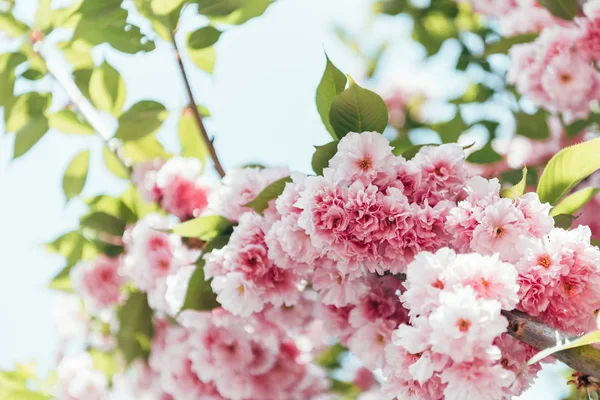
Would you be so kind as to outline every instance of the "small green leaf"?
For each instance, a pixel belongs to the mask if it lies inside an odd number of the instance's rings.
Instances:
[[[31,149],[45,134],[48,130],[48,122],[46,118],[37,116],[39,117],[32,119],[17,131],[14,143],[13,160],[21,156]]]
[[[112,378],[120,370],[119,365],[116,358],[114,354],[103,352],[96,349],[91,349],[89,353],[92,359],[93,365],[93,369],[102,373],[109,378]]]
[[[383,132],[387,126],[388,120],[388,115],[387,106],[380,96],[368,90],[362,88],[350,81],[350,86],[341,93],[336,96],[332,102],[329,116],[332,127],[335,132],[337,138],[341,138],[350,132],[360,133],[370,131]]]
[[[55,290],[68,292],[72,292],[72,287],[70,277],[70,272],[74,264],[72,265],[68,265],[63,268],[58,274],[54,276],[48,286],[51,289]]]
[[[63,191],[66,197],[67,201],[74,197],[78,196],[81,192],[86,182],[89,164],[90,151],[86,150],[81,152],[75,156],[67,168],[64,174],[62,183]]]
[[[128,364],[138,358],[147,359],[149,352],[140,342],[140,338],[144,338],[148,341],[152,339],[154,332],[152,321],[152,311],[149,306],[146,294],[139,292],[131,294],[127,301],[121,307],[117,309],[117,319],[119,322],[119,330],[116,335],[117,343],[118,347]]]
[[[225,16],[230,14],[236,10],[244,4],[244,0],[195,0],[195,2],[198,6],[198,13],[209,17],[214,16]]]
[[[501,178],[504,183],[510,183],[514,185],[518,184],[522,177],[522,171],[515,169],[511,170],[502,173]],[[536,186],[538,181],[537,169],[533,168],[532,170],[531,168],[527,170],[527,177],[526,186]]]
[[[123,148],[126,158],[130,160],[134,163],[151,160],[158,158],[165,160],[168,160],[171,156],[164,148],[160,142],[156,138],[156,134],[150,134],[138,140],[124,142]]]
[[[568,196],[564,199],[557,205],[551,210],[550,215],[553,216],[563,214],[573,214],[580,209],[589,201],[594,198],[597,193],[600,192],[600,189],[596,188],[589,187],[578,191]]]
[[[518,197],[522,196],[525,192],[526,188],[527,174],[527,170],[526,165],[522,171],[522,179],[515,185],[510,188],[501,191],[501,197],[510,198],[514,200]]]
[[[524,34],[518,35],[502,38],[498,41],[491,43],[487,45],[483,55],[484,57],[493,54],[507,54],[509,49],[513,46],[519,44],[528,43],[534,41],[538,37],[538,33],[528,33]]]
[[[227,245],[231,235],[229,234],[223,234],[212,239],[206,243],[202,250],[204,254],[210,253],[212,251],[216,249],[220,249]]]
[[[422,148],[426,146],[439,146],[439,144],[431,143],[427,144],[423,144],[417,145],[410,147],[404,151],[401,155],[406,160],[411,160],[420,150]]]
[[[82,227],[87,228],[114,236],[122,236],[124,232],[126,224],[125,221],[104,212],[94,212],[89,214],[81,219],[80,223]]]
[[[41,117],[50,103],[51,99],[49,95],[32,92],[28,92],[16,98],[16,100],[5,107],[5,126],[7,132],[15,132],[21,129],[27,124],[31,123],[35,119],[42,119]]]
[[[192,60],[199,68],[208,73],[212,74],[214,70],[216,58],[214,47],[210,47],[198,49],[190,48],[189,39],[188,35],[188,54]]]
[[[149,3],[151,4],[151,8],[154,13],[158,15],[163,15],[168,14],[183,4],[183,0],[153,0]]]
[[[91,135],[95,134],[95,130],[85,121],[79,118],[75,112],[69,109],[65,109],[49,115],[48,116],[49,127],[64,133],[73,134]]]
[[[211,26],[205,26],[195,31],[190,33],[188,39],[188,43],[189,47],[195,50],[202,49],[213,46],[218,40],[222,32]]]
[[[126,222],[131,223],[136,222],[138,218],[136,214],[122,199],[107,195],[100,195],[87,199],[86,198],[86,203],[92,211],[106,213]]]
[[[562,19],[567,20],[572,20],[578,14],[580,9],[578,0],[538,0],[539,4],[546,8],[551,14]]]
[[[20,75],[24,78],[35,81],[41,79],[45,76],[44,72],[29,68],[31,69],[28,69]]]
[[[29,31],[29,27],[24,23],[14,18],[13,13],[5,12],[0,12],[0,32],[4,32],[7,36],[15,38],[23,35]]]
[[[542,140],[549,137],[549,128],[547,122],[547,113],[541,110],[532,115],[521,112],[518,112],[514,114],[516,122],[516,133],[523,136],[536,140]]]
[[[553,216],[554,220],[554,223],[555,227],[565,229],[570,229],[572,224],[576,217],[572,215],[568,214],[559,214]]]
[[[557,345],[543,350],[537,353],[537,354],[527,361],[527,365],[532,365],[553,354],[560,351],[566,350],[588,345],[594,344],[600,342],[600,331],[597,330],[584,335],[573,340],[565,340],[564,343],[560,343]]]
[[[73,76],[75,83],[79,89],[83,93],[86,98],[90,99],[90,82],[93,70],[88,68],[78,69],[73,72]]]
[[[251,208],[261,215],[264,210],[268,208],[268,204],[270,200],[276,199],[284,190],[287,183],[292,181],[291,177],[286,177],[278,180],[272,183],[260,192],[256,198],[244,205]]]
[[[123,179],[129,179],[129,174],[126,168],[124,167],[115,154],[114,154],[105,146],[103,149],[103,159],[107,169],[117,177]]]
[[[337,152],[337,148],[339,141],[337,140],[321,146],[315,146],[315,152],[312,158],[311,164],[313,169],[317,175],[322,175],[324,169],[328,167],[329,161]]]
[[[191,309],[191,310],[206,311],[211,310],[220,306],[216,299],[216,295],[212,290],[210,281],[205,280],[204,270],[204,260],[200,259],[197,263],[197,266],[189,281],[185,299],[181,311]]]
[[[401,155],[402,153],[412,147],[413,147],[413,145],[409,137],[399,137],[390,142],[390,144],[393,148],[393,154],[397,156]]]
[[[445,123],[436,125],[434,128],[438,133],[443,143],[456,143],[461,135],[468,127],[462,118],[461,113],[457,110],[455,117],[451,120]]]
[[[90,80],[90,88],[89,92],[93,103],[97,108],[108,112],[115,116],[120,115],[124,105],[126,97],[126,91],[125,82],[117,70],[105,61],[101,66],[93,70]]]
[[[338,343],[328,347],[324,350],[315,356],[315,362],[319,365],[328,370],[332,370],[340,368],[342,367],[341,361],[342,357],[348,352],[348,349]]]
[[[480,149],[470,154],[466,159],[469,162],[479,164],[488,164],[498,162],[503,160],[503,157],[494,150],[489,143],[487,145]]]
[[[86,240],[77,230],[63,234],[52,242],[46,245],[46,249],[50,252],[55,252],[60,254],[65,257],[68,266],[72,266],[80,260],[84,258],[84,252]]]
[[[187,237],[198,238],[204,241],[208,241],[226,232],[230,232],[234,225],[231,221],[221,216],[215,215],[205,216],[184,222],[176,226],[172,230],[173,232],[183,237]]]
[[[115,135],[116,138],[126,141],[135,141],[155,132],[158,130],[168,115],[166,108],[161,104],[157,102],[149,100],[144,100],[135,104],[129,109],[122,114],[119,118],[119,126]]]
[[[338,139],[331,125],[329,117],[332,102],[337,95],[344,91],[347,81],[346,77],[329,59],[326,54],[326,66],[322,77],[316,92],[316,103],[317,109],[325,126],[334,139]]]
[[[600,168],[600,138],[597,138],[589,141],[565,148],[553,156],[542,173],[537,190],[540,200],[554,205],[576,185],[584,179]]]
[[[181,154],[185,157],[194,157],[200,159],[203,165],[209,153],[206,144],[203,140],[197,124],[194,117],[191,109],[185,108],[183,111],[179,121],[178,129],[178,133],[181,146]]]

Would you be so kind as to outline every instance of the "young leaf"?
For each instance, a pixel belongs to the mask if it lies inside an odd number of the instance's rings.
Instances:
[[[165,107],[161,104],[157,102],[149,100],[142,100],[132,106],[119,117],[119,126],[115,135],[116,138],[126,141],[135,141],[158,130],[167,117],[168,113]]]
[[[24,23],[14,18],[11,12],[0,12],[0,32],[4,32],[8,36],[14,38],[24,35],[28,30],[29,32],[29,27]]]
[[[103,149],[103,159],[107,169],[117,177],[123,179],[129,179],[129,174],[127,170],[121,163],[118,159],[116,155],[115,155],[105,146]]]
[[[527,365],[532,365],[553,354],[557,352],[574,348],[594,344],[600,342],[600,331],[594,331],[575,339],[571,341],[567,340],[563,343],[543,350],[537,353],[537,354],[527,361]]]
[[[550,215],[553,216],[563,214],[573,214],[580,209],[598,193],[600,189],[596,188],[589,187],[578,191],[568,196],[564,199],[556,206],[551,210]]]
[[[436,130],[440,136],[442,143],[453,143],[457,142],[460,136],[468,127],[464,121],[460,112],[461,111],[457,111],[455,117],[451,120],[445,123],[434,126]]]
[[[502,156],[492,149],[490,143],[482,148],[470,154],[466,159],[467,161],[478,164],[486,164],[498,162],[503,160]]]
[[[189,35],[188,37],[188,53],[193,62],[201,69],[207,73],[212,74],[214,70],[216,60],[216,56],[215,51],[213,46],[209,47],[198,49],[191,48],[189,42]]]
[[[536,140],[542,140],[549,137],[549,129],[546,118],[546,113],[540,109],[539,111],[532,115],[521,112],[514,113],[514,115],[516,122],[516,133],[523,136]]]
[[[204,269],[204,260],[200,259],[197,263],[197,266],[189,281],[184,302],[181,308],[181,311],[191,309],[191,310],[206,311],[219,307],[219,304],[216,299],[216,295],[212,290],[210,281],[205,280]]]
[[[539,4],[546,8],[551,14],[562,19],[567,20],[571,20],[578,14],[579,10],[579,0],[538,0]]]
[[[401,155],[404,152],[413,146],[412,142],[408,136],[402,136],[404,137],[399,137],[391,141],[390,144],[393,148],[393,154],[397,156]]]
[[[108,112],[116,117],[120,115],[124,105],[126,97],[126,92],[125,81],[120,75],[118,71],[105,61],[101,66],[93,70],[90,80],[89,92],[93,103],[97,108]]]
[[[147,359],[149,352],[141,342],[141,338],[150,341],[153,335],[152,311],[148,305],[147,295],[145,293],[137,292],[131,294],[128,300],[117,311],[117,318],[119,322],[119,330],[116,336],[118,347],[128,364],[138,358]]]
[[[78,196],[81,192],[86,182],[88,172],[90,152],[91,151],[87,150],[81,152],[75,156],[67,168],[64,174],[62,183],[63,191],[66,197],[67,201],[74,197]]]
[[[431,143],[427,144],[423,144],[417,145],[410,147],[407,149],[400,155],[407,160],[411,160],[420,150],[422,148],[426,146],[439,146],[439,144]]]
[[[122,199],[107,195],[99,195],[85,200],[90,209],[96,212],[100,211],[113,216],[128,223],[136,222],[138,218],[136,214]]]
[[[87,228],[114,236],[122,236],[124,232],[126,224],[125,221],[104,212],[95,212],[83,217],[80,222],[82,227]]]
[[[502,38],[498,41],[491,43],[487,45],[483,55],[487,56],[491,54],[507,54],[509,49],[513,46],[517,44],[528,43],[534,41],[538,37],[538,33],[530,33],[526,34],[522,34],[504,38]]]
[[[554,205],[577,184],[600,168],[600,138],[597,138],[589,141],[565,148],[553,156],[551,160],[549,161],[540,178],[537,192],[542,202],[547,202]]]
[[[522,179],[515,185],[509,188],[502,190],[500,194],[502,197],[514,199],[521,196],[525,193],[526,188],[527,174],[527,169],[525,165],[522,171]]]
[[[555,227],[565,229],[565,230],[570,229],[573,222],[575,218],[573,215],[567,214],[559,214],[553,216],[554,220],[554,223]]]
[[[260,192],[256,198],[244,205],[251,208],[261,215],[265,209],[267,209],[269,201],[277,198],[284,190],[287,183],[292,181],[291,177],[284,177],[272,183]]]
[[[198,13],[209,17],[216,16],[225,16],[230,14],[240,7],[245,2],[241,0],[195,0],[195,2],[198,6]]]
[[[333,103],[334,98],[344,90],[347,80],[346,76],[339,70],[335,66],[326,55],[326,67],[316,92],[316,103],[317,109],[325,126],[334,139],[338,139],[331,125],[329,117],[332,101]]]
[[[87,122],[80,119],[75,112],[69,109],[65,109],[49,115],[48,116],[49,127],[64,133],[73,134],[91,135],[95,134],[95,130]]]
[[[314,171],[317,175],[322,175],[324,170],[328,165],[331,158],[336,154],[339,141],[336,140],[321,146],[315,146],[315,152],[312,158],[311,164]]]
[[[16,133],[14,144],[13,159],[20,157],[28,151],[44,136],[48,129],[48,120],[43,116],[38,116],[32,119],[19,129]]]
[[[57,275],[56,274],[51,281],[48,286],[50,289],[67,292],[72,292],[72,289],[70,277],[70,272],[74,264],[65,266]]]
[[[178,133],[181,146],[181,154],[185,157],[195,157],[201,160],[203,165],[209,153],[206,144],[202,139],[201,134],[195,120],[191,109],[185,108],[180,118],[178,128]]]
[[[60,254],[65,257],[68,266],[71,266],[80,260],[84,258],[84,248],[87,240],[77,231],[73,231],[63,234],[52,242],[46,245],[46,249],[50,252],[55,252]]]
[[[208,241],[232,229],[235,224],[222,216],[214,215],[209,216],[205,216],[184,222],[176,226],[172,230],[173,232],[183,237],[187,237],[198,238],[204,241]]]
[[[162,15],[168,14],[180,6],[183,2],[183,0],[153,0],[150,3],[153,14]]]
[[[211,26],[205,26],[193,32],[191,32],[188,38],[188,44],[190,48],[196,50],[205,48],[213,46],[218,40],[222,32]]]
[[[380,96],[355,84],[354,82],[350,82],[350,86],[341,93],[336,96],[332,102],[329,116],[330,122],[337,138],[341,138],[350,132],[362,133],[368,131],[374,131],[382,133],[387,126],[388,120],[388,115],[387,106]]]

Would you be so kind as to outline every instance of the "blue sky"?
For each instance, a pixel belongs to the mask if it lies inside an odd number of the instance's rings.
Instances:
[[[324,67],[324,49],[341,70],[357,77],[362,69],[360,61],[338,41],[333,33],[334,23],[339,23],[360,35],[360,40],[367,46],[383,37],[394,38],[394,47],[385,61],[385,76],[401,75],[420,82],[436,94],[457,90],[466,83],[459,78],[448,80],[448,71],[455,49],[446,45],[441,56],[425,68],[416,65],[424,52],[409,40],[410,27],[403,19],[388,19],[378,24],[378,28],[367,34],[370,0],[279,0],[265,15],[224,34],[217,45],[217,63],[212,79],[187,62],[196,99],[210,109],[212,116],[207,122],[208,132],[216,137],[215,145],[226,169],[256,161],[268,165],[287,165],[296,170],[309,172],[313,146],[328,142],[330,137],[322,125],[314,103],[314,93]],[[42,244],[75,227],[84,207],[77,199],[66,205],[60,184],[64,170],[76,153],[87,148],[92,150],[90,170],[84,196],[100,193],[118,193],[124,184],[111,177],[103,166],[100,140],[93,137],[66,135],[51,130],[25,157],[11,162],[14,135],[5,135],[0,129],[0,315],[2,319],[0,334],[0,368],[10,368],[18,361],[38,360],[42,369],[52,368],[57,341],[50,315],[55,296],[47,287],[48,280],[64,266],[62,258],[46,252]],[[163,126],[159,136],[170,151],[176,151],[176,127],[179,109],[187,102],[170,44],[160,42],[153,52],[134,56],[118,53],[100,45],[93,54],[97,63],[105,58],[121,72],[127,84],[127,107],[141,99],[155,99],[174,112]],[[17,1],[17,15],[29,19],[35,0]],[[190,19],[188,26],[198,22]]]

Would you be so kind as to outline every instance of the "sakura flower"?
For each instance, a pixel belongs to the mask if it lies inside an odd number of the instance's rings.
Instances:
[[[94,312],[100,311],[118,303],[122,297],[120,290],[126,280],[119,274],[120,258],[111,258],[102,254],[91,262],[81,262],[72,269],[71,274],[74,290],[82,296],[87,306]]]

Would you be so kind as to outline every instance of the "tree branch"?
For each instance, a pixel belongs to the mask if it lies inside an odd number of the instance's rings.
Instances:
[[[508,334],[540,350],[555,346],[558,340],[564,341],[564,339],[572,340],[576,339],[538,321],[532,317],[520,311],[514,310],[512,311],[502,311],[503,315],[507,318],[509,323],[508,330]],[[553,354],[554,357],[584,375],[588,375],[600,379],[600,350],[588,345],[566,350],[560,351]]]
[[[179,68],[184,81],[189,100],[189,105],[201,134],[201,136],[206,145],[213,160],[214,166],[221,178],[225,176],[225,171],[221,164],[211,139],[209,137],[204,125],[203,120],[196,103],[194,99],[190,83],[182,61],[180,53],[176,41],[175,34],[173,31],[171,34],[172,43],[174,47]]]
[[[507,330],[508,334],[525,343],[541,351],[547,348],[556,346],[559,339],[564,342],[565,338],[571,341],[576,339],[557,330],[535,319],[527,314],[517,310],[510,311],[502,311],[502,313],[507,319],[509,323]],[[552,356],[584,375],[588,375],[600,379],[600,350],[594,347],[587,345],[554,353]],[[406,274],[401,273],[394,276],[401,281],[406,281]]]
[[[37,53],[44,61],[49,72],[66,92],[70,99],[77,107],[81,113],[100,137],[103,139],[107,148],[115,155],[118,160],[127,171],[130,176],[132,172],[132,167],[121,153],[121,150],[114,139],[112,139],[112,132],[104,123],[102,119],[90,102],[82,93],[69,75],[54,62],[52,57],[44,57],[38,51]]]

